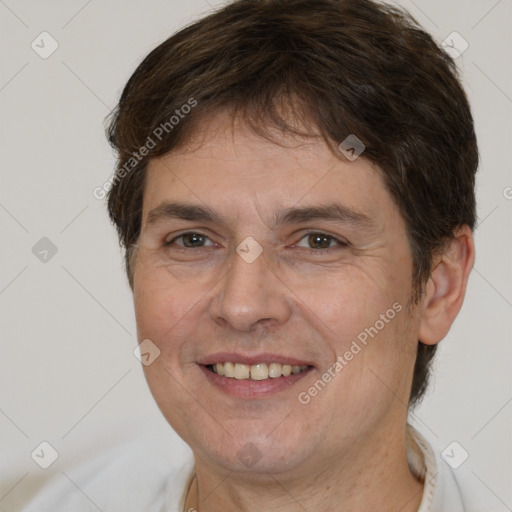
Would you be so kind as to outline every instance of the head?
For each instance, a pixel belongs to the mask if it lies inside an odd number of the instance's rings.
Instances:
[[[162,355],[145,369],[149,385],[164,415],[185,440],[207,454],[222,452],[229,439],[274,453],[273,468],[296,443],[309,447],[296,461],[333,449],[328,443],[332,423],[338,425],[348,440],[380,423],[407,416],[407,407],[391,406],[396,397],[412,406],[424,395],[434,350],[448,330],[461,306],[473,253],[471,231],[475,222],[474,181],[478,157],[471,113],[452,60],[409,16],[396,8],[368,1],[275,0],[267,1],[237,1],[183,29],[150,52],[128,81],[108,128],[109,140],[118,153],[117,173],[108,197],[109,212],[126,253],[126,271],[134,293],[139,339],[152,339]],[[327,373],[335,374],[313,400],[289,402],[287,391],[256,400],[229,398],[207,387],[209,355],[236,352],[293,355],[311,367],[301,381],[311,385]],[[284,409],[293,416],[293,429],[282,428],[269,438],[270,427]],[[248,236],[257,257],[249,263],[237,248]],[[333,367],[348,350],[354,355],[345,365]],[[199,422],[204,434],[188,425]],[[177,236],[192,232],[194,236],[177,240]],[[356,153],[345,151],[351,143]]]

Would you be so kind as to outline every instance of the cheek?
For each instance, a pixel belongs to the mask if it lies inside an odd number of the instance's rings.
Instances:
[[[189,395],[182,390],[187,388],[187,374],[188,366],[183,363],[189,360],[184,349],[197,322],[198,301],[202,295],[191,285],[186,286],[170,279],[168,273],[161,275],[157,272],[137,268],[134,278],[134,303],[138,337],[139,343],[147,339],[154,343],[160,351],[159,356],[150,364],[142,367],[150,389],[163,414],[180,435],[185,435],[182,426],[192,419],[186,417],[190,408]]]
[[[166,269],[151,271],[144,269],[138,269],[134,277],[134,305],[139,341],[148,338],[155,342],[164,352],[170,343],[174,345],[189,332],[189,326],[194,323],[194,318],[201,306],[201,297],[205,295],[200,285],[192,281],[180,282],[172,278]]]
[[[371,327],[377,322],[381,325],[380,315],[388,313],[385,319],[394,318],[396,312],[393,308],[393,304],[401,301],[397,297],[403,296],[405,292],[390,282],[388,277],[384,277],[385,273],[369,272],[360,266],[352,265],[348,265],[329,273],[324,272],[307,278],[302,277],[300,281],[290,282],[289,286],[296,298],[296,302],[302,313],[318,331],[322,332],[327,339],[341,350],[367,328]]]
[[[302,287],[296,289],[297,297],[301,298],[301,313],[314,328],[322,334],[323,351],[330,354],[324,372],[331,370],[336,376],[331,398],[336,403],[350,403],[358,397],[367,397],[359,403],[371,403],[374,395],[390,394],[385,385],[398,392],[404,375],[408,373],[413,361],[416,342],[410,335],[411,329],[407,311],[407,301],[410,291],[408,281],[398,274],[370,272],[353,266],[328,277],[324,276],[314,282],[304,281]],[[333,362],[342,357],[342,362],[334,369]],[[357,401],[352,404],[357,411],[359,406]]]

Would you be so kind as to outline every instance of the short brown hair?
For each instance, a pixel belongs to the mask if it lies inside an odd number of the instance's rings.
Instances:
[[[405,221],[413,259],[412,301],[417,302],[430,275],[433,257],[453,235],[455,228],[475,224],[475,175],[478,164],[478,152],[472,117],[465,93],[459,82],[454,62],[408,14],[398,8],[368,0],[237,0],[183,29],[156,47],[140,64],[127,83],[108,126],[108,138],[118,155],[116,175],[108,196],[108,210],[125,251],[125,263],[131,287],[133,283],[132,254],[141,229],[142,202],[147,162],[153,157],[164,154],[186,141],[202,117],[226,110],[241,118],[259,135],[270,137],[270,127],[306,136],[319,132],[334,153],[343,158],[337,146],[352,133],[366,145],[363,157],[376,163],[382,171],[385,182]],[[419,342],[410,399],[411,406],[418,402],[427,387],[430,364],[436,348]],[[185,104],[191,105],[191,99],[196,103],[175,123],[170,120],[180,114]],[[283,114],[283,105],[292,106],[295,123]],[[306,127],[305,133],[296,127]]]

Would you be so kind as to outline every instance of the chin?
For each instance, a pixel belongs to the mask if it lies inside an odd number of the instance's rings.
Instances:
[[[299,435],[301,430],[295,428],[293,432],[284,430],[278,435],[275,422],[271,428],[264,429],[265,433],[257,434],[252,430],[239,426],[235,435],[229,435],[221,428],[209,433],[203,431],[197,432],[198,436],[192,439],[189,434],[184,440],[192,449],[196,458],[207,459],[212,463],[228,472],[245,473],[253,475],[261,475],[266,481],[269,473],[275,474],[287,472],[306,464],[315,451],[316,439],[306,439]],[[233,426],[229,431],[234,432]],[[272,429],[276,429],[273,433]]]

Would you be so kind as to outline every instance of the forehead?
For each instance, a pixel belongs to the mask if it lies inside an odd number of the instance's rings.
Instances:
[[[160,157],[152,159],[148,165],[143,207],[145,219],[151,210],[168,200],[204,204],[219,212],[256,208],[280,210],[300,205],[318,205],[339,203],[370,217],[378,218],[383,212],[391,209],[394,204],[384,184],[381,171],[376,165],[362,157],[350,162],[341,154],[335,155],[319,135],[306,138],[289,134],[271,133],[271,140],[255,133],[250,127],[226,114],[219,114],[203,122],[185,144]]]

